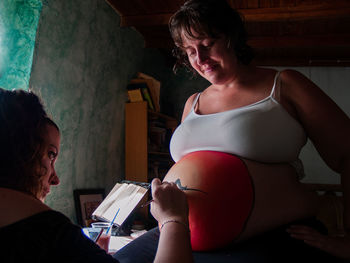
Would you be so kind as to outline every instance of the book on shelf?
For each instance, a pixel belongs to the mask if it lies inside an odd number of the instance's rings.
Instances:
[[[151,98],[148,88],[149,87],[145,87],[141,88],[142,93],[144,98],[147,102],[150,109],[154,111],[155,110],[154,105]]]
[[[154,107],[154,111],[159,112],[160,112],[160,92],[161,82],[150,76],[146,74],[139,72],[137,74],[137,78],[132,80],[131,83],[146,83],[148,87],[149,91]]]
[[[147,83],[142,81],[140,82],[136,80],[138,79],[133,79],[127,87],[128,93],[134,91],[138,91],[140,97],[141,95],[142,99],[137,101],[147,101],[148,106],[151,110],[155,110],[154,106]],[[129,98],[130,102],[138,102],[136,101],[131,101],[130,96]]]
[[[143,96],[140,88],[136,88],[138,89],[131,89],[127,91],[129,100],[131,102],[138,102],[143,101]]]
[[[155,110],[156,112],[160,112],[160,92],[161,82],[157,80],[153,77],[141,72],[138,72],[137,77],[140,79],[148,80],[147,81],[151,95],[155,108]]]
[[[128,217],[138,206],[140,202],[147,193],[150,187],[150,183],[145,183],[130,181],[122,181],[121,183],[117,183],[106,197],[93,213],[92,215],[93,219],[108,222],[112,222],[113,220],[113,225],[120,227]]]

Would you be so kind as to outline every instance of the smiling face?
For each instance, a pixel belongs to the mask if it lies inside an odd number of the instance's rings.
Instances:
[[[203,77],[213,84],[222,85],[229,83],[232,78],[233,78],[235,70],[237,66],[237,60],[233,48],[229,47],[227,39],[223,37],[217,38],[194,38],[186,36],[186,34],[182,34],[182,50],[186,53],[191,66]]]
[[[59,132],[56,127],[50,124],[46,124],[46,131],[44,139],[44,144],[45,142],[43,156],[41,160],[41,175],[40,181],[41,185],[41,189],[36,195],[37,198],[43,202],[48,194],[50,193],[50,187],[53,185],[58,185],[60,182],[55,170],[55,163],[57,159],[60,147],[60,136]]]

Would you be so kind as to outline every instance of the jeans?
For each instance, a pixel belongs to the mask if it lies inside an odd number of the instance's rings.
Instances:
[[[194,261],[205,263],[213,262],[218,263],[233,262],[256,263],[267,262],[265,263],[277,262],[282,263],[289,262],[293,263],[302,262],[326,262],[335,263],[341,261],[322,251],[307,245],[303,241],[292,238],[286,231],[289,225],[285,225],[250,239],[246,242],[231,244],[219,250],[204,252],[193,252]],[[116,253],[114,257],[122,263],[144,263],[153,262],[156,252],[160,233],[157,227],[150,230],[146,233],[133,241]],[[313,227],[322,233],[326,234],[326,228],[315,218],[297,221],[290,224],[301,224]]]

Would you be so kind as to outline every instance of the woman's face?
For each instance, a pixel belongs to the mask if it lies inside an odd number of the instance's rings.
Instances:
[[[237,66],[237,60],[233,50],[233,48],[228,47],[227,39],[223,37],[214,39],[213,38],[195,39],[187,37],[185,34],[182,34],[183,44],[183,49],[186,53],[189,61],[192,67],[203,77],[213,84],[221,85],[226,84],[232,79]]]
[[[57,159],[60,147],[60,136],[59,132],[56,127],[50,124],[46,124],[46,132],[44,140],[45,145],[44,148],[44,152],[41,163],[41,172],[43,175],[40,180],[41,184],[41,189],[39,193],[37,193],[37,198],[43,202],[48,194],[50,193],[50,189],[51,185],[58,185],[60,182],[55,170],[55,163]]]

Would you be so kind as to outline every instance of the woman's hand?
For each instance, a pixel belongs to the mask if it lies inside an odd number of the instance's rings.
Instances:
[[[314,247],[318,248],[331,254],[337,257],[345,259],[350,259],[350,237],[335,237],[324,235],[320,233],[314,229],[310,227],[299,225],[293,225],[288,228],[287,231],[292,237],[297,239],[302,240],[307,244]]]
[[[188,224],[188,206],[185,193],[177,187],[176,183],[162,182],[157,178],[152,181],[151,187],[152,191],[153,202],[151,202],[151,213],[160,224],[164,224],[161,227],[161,232],[158,245],[157,253],[154,262],[156,263],[161,262],[161,263],[165,262],[170,263],[174,262],[191,263],[193,262],[192,252]]]
[[[177,220],[185,224],[188,224],[188,206],[186,196],[184,192],[177,187],[175,183],[163,182],[163,183],[157,178],[153,179],[151,187],[152,191],[153,202],[151,204],[151,212],[154,217],[157,221],[161,223],[167,220]]]

